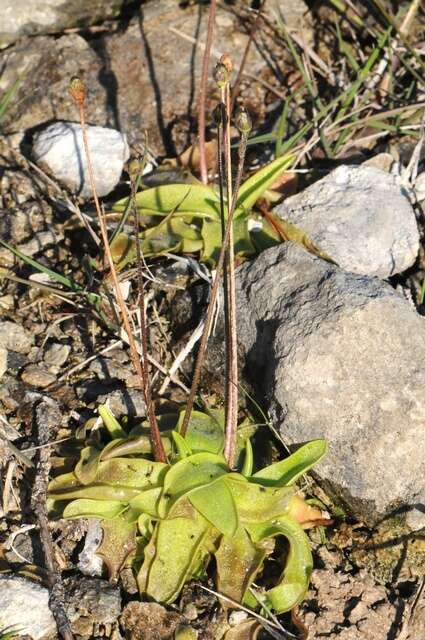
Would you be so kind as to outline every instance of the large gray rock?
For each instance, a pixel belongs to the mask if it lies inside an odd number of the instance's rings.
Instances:
[[[0,47],[6,46],[25,35],[34,35],[46,33],[55,33],[67,28],[88,26],[101,20],[112,17],[117,17],[121,9],[129,0],[83,0],[0,0],[0,13],[2,17],[0,25]]]
[[[384,278],[403,272],[414,263],[419,249],[419,235],[414,212],[404,187],[400,184],[396,176],[370,166],[350,166],[342,165],[328,175],[300,193],[289,198],[274,210],[278,215],[303,230],[320,250],[326,253],[342,268],[348,271]]]
[[[83,76],[88,89],[86,105],[87,123],[112,127],[125,132],[131,144],[138,143],[143,150],[145,142],[144,131],[148,132],[149,147],[156,154],[172,156],[186,148],[191,140],[189,132],[196,116],[198,90],[203,51],[194,41],[205,42],[208,7],[198,3],[182,8],[177,0],[152,0],[141,6],[140,17],[136,16],[125,30],[102,34],[88,42],[75,32],[55,39],[47,36],[26,39],[0,53],[0,95],[20,78],[19,86],[2,120],[2,130],[9,134],[22,131],[52,120],[77,120],[78,112],[67,91],[72,75]],[[211,72],[218,55],[225,52],[231,54],[236,69],[244,50],[248,36],[239,18],[224,7],[218,7],[211,66]],[[248,78],[242,84],[242,94],[258,117],[265,113],[265,88]],[[248,61],[249,73],[268,81],[270,72],[261,53],[256,47],[252,47]],[[208,93],[208,113],[216,105],[218,95],[210,74]]]
[[[316,473],[357,516],[371,523],[396,508],[406,511],[411,526],[425,525],[425,404],[423,400],[425,373],[423,358],[425,351],[425,322],[406,301],[388,285],[376,279],[345,272],[311,255],[297,245],[286,243],[262,253],[255,261],[243,265],[238,271],[238,338],[246,353],[248,369],[265,399],[275,425],[288,445],[297,445],[315,438],[326,438],[330,452],[316,468]]]
[[[89,176],[81,125],[68,122],[59,122],[48,126],[36,135],[33,146],[33,155],[38,164],[45,168],[74,193],[85,198],[93,196]],[[112,191],[118,183],[125,164],[129,157],[129,148],[125,136],[117,130],[94,126],[86,126],[91,163],[94,175],[97,193],[99,197],[106,195]]]
[[[12,575],[0,576],[0,630],[10,626],[16,627],[18,636],[29,636],[35,640],[53,638],[57,637],[56,624],[48,605],[49,597],[48,589],[25,578]]]

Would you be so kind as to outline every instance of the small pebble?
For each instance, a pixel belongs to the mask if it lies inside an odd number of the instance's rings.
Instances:
[[[0,576],[0,629],[4,629],[10,626],[18,627],[19,631],[19,638],[27,634],[35,640],[54,637],[56,632],[56,624],[48,605],[49,597],[48,589],[25,578],[12,575]]]
[[[0,347],[0,379],[1,379],[7,370],[7,351],[4,347]]]
[[[58,343],[51,343],[46,349],[44,355],[44,361],[48,366],[54,366],[59,368],[63,366],[66,362],[69,356],[71,349],[69,345]]]
[[[22,354],[26,354],[30,351],[33,341],[33,336],[20,325],[10,321],[0,322],[0,346],[12,351],[15,351]]]
[[[50,373],[38,365],[33,364],[27,366],[22,373],[21,376],[22,381],[31,386],[42,388],[44,388],[55,382],[56,376]]]
[[[237,611],[232,611],[230,615],[228,621],[230,626],[234,627],[239,625],[243,622],[248,618],[248,614],[244,611],[236,610]]]

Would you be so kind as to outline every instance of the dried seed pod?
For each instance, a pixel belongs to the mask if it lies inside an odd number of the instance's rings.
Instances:
[[[78,105],[82,105],[84,102],[86,94],[86,88],[84,83],[78,76],[72,76],[69,87],[69,92],[71,96]]]
[[[249,134],[252,128],[252,123],[251,118],[248,112],[244,107],[240,107],[237,111],[235,118],[235,124],[241,134],[245,135]]]
[[[216,83],[219,88],[223,88],[225,86],[229,83],[229,73],[225,65],[220,62],[218,62],[214,70],[213,75],[214,79]]]
[[[219,63],[223,65],[226,69],[229,75],[229,77],[233,69],[233,64],[230,55],[226,53],[221,56]]]

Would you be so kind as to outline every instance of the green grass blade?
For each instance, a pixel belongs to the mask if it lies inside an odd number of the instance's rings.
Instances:
[[[83,289],[72,280],[56,272],[23,253],[19,249],[0,239],[0,244],[10,251],[17,257],[40,272],[44,273],[49,276],[49,278],[75,292],[83,292]]]

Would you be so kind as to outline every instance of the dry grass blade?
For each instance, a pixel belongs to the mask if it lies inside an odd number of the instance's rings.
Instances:
[[[208,21],[207,36],[203,59],[201,76],[199,102],[198,115],[199,152],[200,154],[200,167],[201,179],[204,185],[208,183],[208,179],[207,162],[205,144],[205,127],[206,95],[208,76],[208,68],[211,51],[217,0],[211,0]]]

